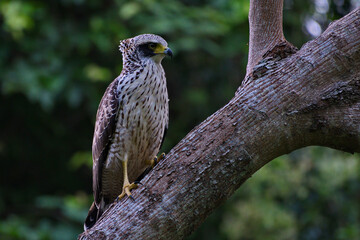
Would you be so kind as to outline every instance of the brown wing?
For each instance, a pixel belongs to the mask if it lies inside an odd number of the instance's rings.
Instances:
[[[116,127],[117,118],[119,110],[119,101],[117,89],[118,79],[115,79],[107,88],[101,101],[97,113],[94,133],[93,140],[92,148],[93,166],[93,186],[94,200],[97,206],[99,204],[101,196],[100,196],[102,184],[102,173],[103,167],[106,161],[112,140]]]

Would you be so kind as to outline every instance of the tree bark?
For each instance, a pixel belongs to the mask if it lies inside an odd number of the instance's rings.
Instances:
[[[127,198],[118,203],[114,203],[103,215],[94,227],[80,235],[78,239],[182,239],[191,234],[219,204],[223,203],[244,182],[261,167],[276,157],[306,146],[315,145],[325,146],[349,152],[360,152],[360,9],[356,9],[341,19],[332,23],[321,36],[307,43],[298,52],[282,38],[261,49],[250,46],[258,54],[248,63],[248,72],[245,83],[239,88],[234,98],[226,105],[195,128],[169,152],[165,159],[161,162],[143,179],[139,189],[132,191],[135,201]],[[282,36],[282,31],[277,36]]]
[[[270,49],[282,42],[286,42],[283,32],[282,20],[283,14],[283,0],[250,0],[249,21],[250,28],[249,39],[249,48],[247,70],[247,75],[249,75],[256,64],[261,60],[263,55]]]

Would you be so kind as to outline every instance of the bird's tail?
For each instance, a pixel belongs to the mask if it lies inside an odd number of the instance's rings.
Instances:
[[[84,229],[85,231],[91,228],[96,222],[99,219],[103,212],[100,208],[99,210],[98,208],[94,202],[93,202],[88,212],[88,215],[85,220],[84,225]]]

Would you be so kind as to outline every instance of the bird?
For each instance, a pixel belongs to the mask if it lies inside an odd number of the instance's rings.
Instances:
[[[122,53],[123,67],[120,74],[107,88],[100,102],[97,112],[92,146],[93,172],[93,191],[94,201],[91,206],[84,224],[85,231],[91,228],[113,201],[127,196],[131,198],[131,190],[137,187],[135,180],[146,170],[156,162],[156,156],[163,142],[168,126],[169,118],[168,95],[164,70],[161,63],[165,56],[173,56],[172,50],[168,46],[167,42],[160,36],[153,34],[143,34],[120,41],[119,49]]]

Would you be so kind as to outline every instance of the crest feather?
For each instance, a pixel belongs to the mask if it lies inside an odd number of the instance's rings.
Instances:
[[[121,40],[119,46],[119,50],[123,53],[125,53],[130,46],[131,45],[130,42],[131,39],[124,39],[126,40]]]

